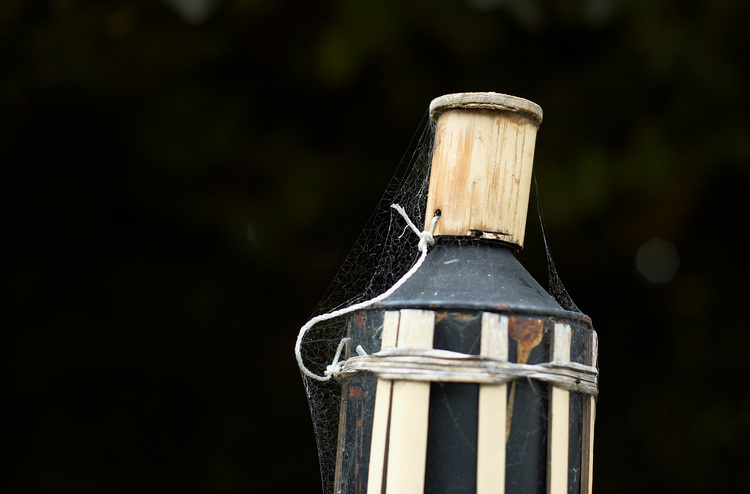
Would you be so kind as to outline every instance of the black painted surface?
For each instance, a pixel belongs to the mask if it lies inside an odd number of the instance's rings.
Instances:
[[[342,412],[345,416],[345,436],[340,444],[341,492],[355,494],[366,494],[367,486],[375,400],[377,385],[377,377],[370,373],[362,373],[351,378],[343,385],[343,403]],[[350,341],[349,348],[352,354],[359,344],[370,354],[380,350],[382,328],[384,313],[377,311],[364,311],[356,314],[352,319],[349,332]]]
[[[564,310],[531,275],[516,258],[511,248],[505,244],[478,239],[466,238],[439,237],[435,246],[426,258],[420,269],[389,297],[381,305],[389,309],[402,308],[424,308],[440,310],[470,310],[503,311],[535,315],[545,315],[577,319],[581,314]]]
[[[426,467],[425,494],[469,494],[476,491],[476,472],[478,429],[478,407],[479,385],[470,383],[433,383],[431,387]],[[481,313],[465,313],[443,312],[436,314],[434,348],[455,351],[468,354],[478,354],[480,349],[481,333]]]

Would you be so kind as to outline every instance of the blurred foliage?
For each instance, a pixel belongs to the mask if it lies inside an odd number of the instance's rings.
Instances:
[[[4,312],[9,320],[1,356],[9,367],[1,395],[11,415],[10,441],[1,458],[12,474],[3,480],[5,492],[291,492],[318,488],[312,428],[291,350],[297,329],[312,311],[392,175],[434,97],[450,92],[487,90],[527,97],[545,108],[535,159],[543,214],[557,267],[578,305],[593,318],[601,339],[602,394],[599,400],[595,478],[597,491],[614,493],[742,489],[750,439],[750,394],[739,378],[749,372],[746,321],[748,261],[743,233],[750,182],[749,3],[741,1],[511,0],[324,0],[123,1],[109,0],[4,0],[0,5],[0,161],[5,172]],[[656,237],[674,244],[681,266],[672,281],[652,285],[634,268],[638,248]],[[538,278],[546,278],[538,226],[530,221],[524,261]]]

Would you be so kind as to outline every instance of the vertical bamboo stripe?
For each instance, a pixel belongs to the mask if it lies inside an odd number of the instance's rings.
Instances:
[[[392,385],[392,381],[379,379],[377,384],[373,418],[370,458],[368,470],[368,477],[367,494],[381,494],[386,454],[388,425],[390,416]],[[381,349],[396,347],[398,334],[399,320],[399,311],[387,311],[384,316]]]
[[[595,414],[595,397],[586,394],[583,398],[583,404],[582,457],[582,477],[581,494],[591,494],[593,482],[593,457]],[[586,364],[596,367],[598,363],[598,339],[595,331],[589,330],[586,336]]]
[[[393,383],[388,448],[385,494],[419,494],[424,491],[430,387],[430,382],[397,381]],[[435,317],[432,311],[410,310],[401,310],[397,347],[425,349],[433,347]]]
[[[480,385],[478,415],[477,482],[477,494],[502,494],[505,490],[506,419],[507,395],[507,385]],[[508,317],[486,312],[482,316],[481,339],[481,355],[506,360],[508,359]]]
[[[569,422],[569,391],[552,386],[550,392],[550,410],[548,439],[547,494],[567,494],[568,476]],[[569,325],[561,323],[556,323],[553,330],[551,345],[551,360],[570,361],[571,329]]]

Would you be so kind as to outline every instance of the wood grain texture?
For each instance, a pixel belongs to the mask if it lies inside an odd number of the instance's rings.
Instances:
[[[427,205],[427,222],[438,208],[443,213],[434,230],[435,235],[473,236],[501,240],[522,246],[527,215],[537,123],[524,113],[478,109],[454,108],[438,115]]]

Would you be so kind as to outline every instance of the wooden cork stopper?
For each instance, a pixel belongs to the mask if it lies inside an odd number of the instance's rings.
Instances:
[[[531,101],[499,93],[458,93],[438,97],[430,104],[430,116],[437,124],[429,187],[425,229],[429,228],[429,224],[436,210],[441,210],[441,216],[434,229],[434,236],[467,236],[499,240],[513,244],[520,249],[523,245],[532,173],[534,149],[537,130],[542,120],[542,109]]]

